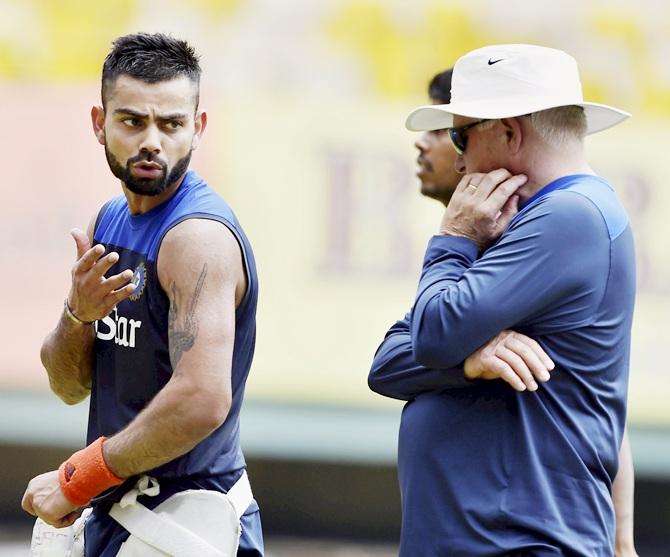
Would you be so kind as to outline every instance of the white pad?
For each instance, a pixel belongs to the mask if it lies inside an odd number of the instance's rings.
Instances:
[[[253,496],[246,471],[227,494],[203,490],[190,490],[176,493],[151,511],[136,501],[138,495],[156,496],[160,490],[157,481],[146,476],[140,478],[133,489],[126,493],[120,502],[112,506],[109,514],[132,534],[117,553],[117,557],[236,557],[241,531],[240,518],[252,502]],[[81,517],[70,527],[54,528],[38,518],[35,523],[29,557],[84,557],[84,525],[92,509],[84,509]]]
[[[155,495],[157,486],[155,480],[144,477],[139,480],[134,489],[127,493],[121,501],[113,506],[109,514],[132,534],[118,552],[118,557],[236,557],[241,532],[240,518],[251,502],[253,498],[246,471],[227,494],[203,490],[190,490],[176,493],[151,511],[135,500],[139,494]]]
[[[81,516],[75,522],[72,526],[63,528],[56,528],[49,525],[37,517],[33,530],[30,549],[30,557],[84,557],[84,529],[85,523],[92,510],[90,508],[84,510]]]

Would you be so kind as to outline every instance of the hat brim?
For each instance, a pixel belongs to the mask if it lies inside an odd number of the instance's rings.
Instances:
[[[587,135],[608,129],[620,123],[631,115],[627,112],[604,104],[585,102],[567,103],[563,102],[555,104],[545,102],[541,105],[537,105],[537,99],[522,99],[516,98],[513,103],[500,101],[488,105],[481,102],[464,103],[455,103],[440,105],[427,105],[416,108],[408,116],[405,123],[407,129],[411,131],[428,131],[453,127],[453,116],[457,115],[466,117],[494,119],[515,117],[551,108],[574,105],[580,106],[584,108],[587,121]]]

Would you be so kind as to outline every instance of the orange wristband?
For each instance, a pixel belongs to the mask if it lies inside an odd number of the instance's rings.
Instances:
[[[110,487],[121,484],[124,480],[111,472],[104,459],[102,448],[106,437],[100,437],[85,448],[75,453],[59,466],[59,482],[64,495],[74,504],[81,506],[85,505],[94,497]]]

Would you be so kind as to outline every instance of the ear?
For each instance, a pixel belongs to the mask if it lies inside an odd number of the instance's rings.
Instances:
[[[103,107],[99,106],[94,106],[91,110],[91,118],[94,132],[98,141],[101,145],[105,145],[105,134],[104,127],[105,115]]]
[[[196,114],[194,125],[195,131],[192,141],[192,149],[196,149],[200,142],[203,133],[207,125],[207,112],[201,111]]]
[[[522,147],[523,143],[524,129],[518,117],[512,118],[504,118],[500,120],[504,128],[505,136],[505,141],[508,149],[511,154],[518,154]]]

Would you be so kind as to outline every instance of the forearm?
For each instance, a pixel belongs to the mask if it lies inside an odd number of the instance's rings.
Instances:
[[[147,471],[167,463],[189,451],[223,423],[230,408],[231,400],[229,392],[219,392],[212,384],[206,393],[187,377],[176,375],[156,396],[147,406],[127,427],[107,440],[104,445],[104,456],[108,466],[118,477],[127,477]]]
[[[375,354],[368,379],[368,384],[371,390],[381,395],[402,400],[411,400],[421,393],[450,388],[460,388],[474,384],[465,378],[462,368],[444,369],[428,368],[417,363],[414,357],[408,325],[407,330],[403,330],[398,326],[404,323],[400,321],[387,335]]]
[[[619,457],[619,469],[613,484],[612,497],[615,510],[616,522],[615,553],[616,557],[626,557],[636,555],[634,547],[634,534],[633,530],[634,520],[634,470],[631,450],[627,431],[625,431]]]
[[[439,368],[452,368],[460,363],[487,339],[469,346],[473,331],[473,317],[463,318],[470,313],[468,308],[460,307],[458,298],[467,298],[474,302],[475,296],[466,282],[458,282],[477,259],[478,249],[474,243],[463,238],[437,236],[430,240],[424,260],[424,266],[419,285],[410,329],[413,349],[417,362],[428,367]]]
[[[595,231],[573,226],[565,240],[557,243],[551,234],[542,233],[548,229],[558,229],[565,224],[558,211],[546,211],[540,215],[522,219],[508,230],[499,242],[480,255],[475,244],[462,238],[438,236],[432,238],[427,249],[411,322],[412,345],[417,362],[428,367],[448,369],[458,365],[501,331],[522,329],[529,325],[544,325],[553,330],[570,327],[586,322],[592,316],[596,295],[587,295],[598,291],[607,261],[602,256],[609,241],[601,234],[602,230]],[[569,247],[579,242],[591,246],[598,257],[576,261]],[[563,307],[570,307],[569,315],[562,320],[558,318]]]
[[[46,338],[43,343],[40,354],[42,363],[48,374],[50,386],[53,392],[68,404],[74,404],[86,398],[90,394],[93,363],[93,345],[95,337],[95,330],[93,325],[83,325],[72,322],[63,312],[57,326]]]

